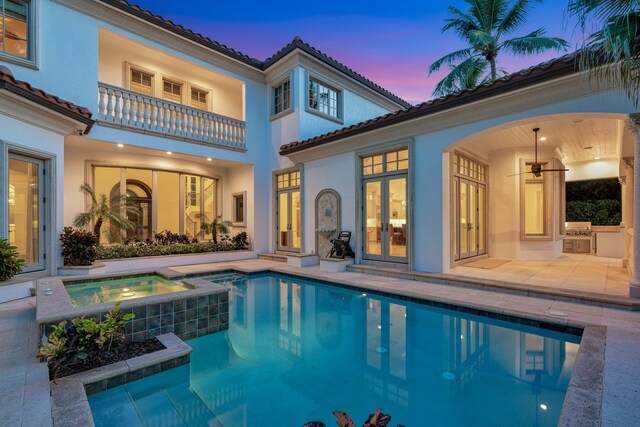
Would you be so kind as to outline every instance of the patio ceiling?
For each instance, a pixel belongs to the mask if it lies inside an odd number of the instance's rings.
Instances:
[[[473,147],[475,151],[482,151],[486,154],[499,150],[507,150],[525,147],[533,148],[534,144],[532,128],[539,127],[539,146],[541,150],[552,147],[559,149],[559,155],[565,163],[579,162],[600,159],[620,158],[621,146],[625,131],[624,121],[610,118],[598,118],[583,116],[576,116],[568,119],[556,120],[533,121],[527,124],[522,124],[498,130],[492,133],[486,133],[472,140],[468,145]]]

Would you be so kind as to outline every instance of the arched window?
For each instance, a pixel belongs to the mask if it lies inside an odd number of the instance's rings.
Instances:
[[[141,215],[127,214],[128,219],[136,225],[134,229],[126,231],[126,238],[132,238],[137,237],[144,240],[152,237],[152,191],[150,187],[142,181],[134,179],[126,179],[127,190],[126,188],[128,201],[135,203],[141,211]],[[112,198],[120,194],[120,183],[116,183],[110,193]]]

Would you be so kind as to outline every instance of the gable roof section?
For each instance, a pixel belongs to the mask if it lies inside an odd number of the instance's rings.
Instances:
[[[95,121],[92,118],[92,112],[88,109],[74,104],[42,90],[32,87],[29,83],[15,79],[10,69],[4,66],[0,65],[0,89],[6,90],[52,110],[62,114],[70,118],[87,125],[87,133]]]
[[[302,51],[340,72],[373,90],[381,95],[406,108],[412,105],[391,92],[383,88],[372,81],[317,49],[307,43],[303,42],[298,35],[292,41],[275,54],[264,61],[264,69],[267,69],[292,52],[297,49]]]
[[[130,3],[126,0],[98,0],[103,3],[171,32],[254,68],[259,70],[264,71],[282,59],[291,52],[298,49],[362,84],[397,104],[406,108],[412,105],[358,73],[303,41],[297,36],[289,43],[275,54],[264,61],[253,58],[223,44],[217,42],[199,33],[193,31],[185,27],[150,11]]]
[[[556,78],[572,74],[578,71],[578,53],[574,53],[545,62],[501,78],[491,83],[479,86],[432,100],[401,110],[378,117],[305,140],[292,142],[281,146],[280,155],[286,155],[385,127],[422,117],[469,103],[485,99]]]

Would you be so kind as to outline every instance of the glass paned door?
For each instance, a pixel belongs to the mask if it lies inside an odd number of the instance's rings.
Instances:
[[[455,176],[454,181],[454,207],[455,225],[453,234],[455,247],[454,249],[455,259],[458,260],[477,256],[486,253],[486,189],[485,185],[461,178]]]
[[[9,154],[9,182],[8,213],[9,217],[8,228],[9,243],[17,247],[20,257],[25,260],[26,264],[22,271],[27,272],[45,269],[44,256],[44,249],[45,245],[43,228],[44,224],[43,161],[21,156]]]
[[[301,244],[301,205],[300,190],[295,190],[279,191],[277,203],[278,207],[277,214],[277,224],[278,250],[289,251],[299,251]]]
[[[364,250],[363,257],[366,259],[399,262],[407,262],[407,179],[406,175],[364,180],[363,186],[364,204],[363,208],[364,214]]]

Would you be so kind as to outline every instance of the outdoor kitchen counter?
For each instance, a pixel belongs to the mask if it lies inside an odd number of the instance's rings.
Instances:
[[[622,258],[624,250],[624,235],[621,234],[619,226],[593,226],[592,229],[595,235],[596,247],[596,256],[614,258]]]

